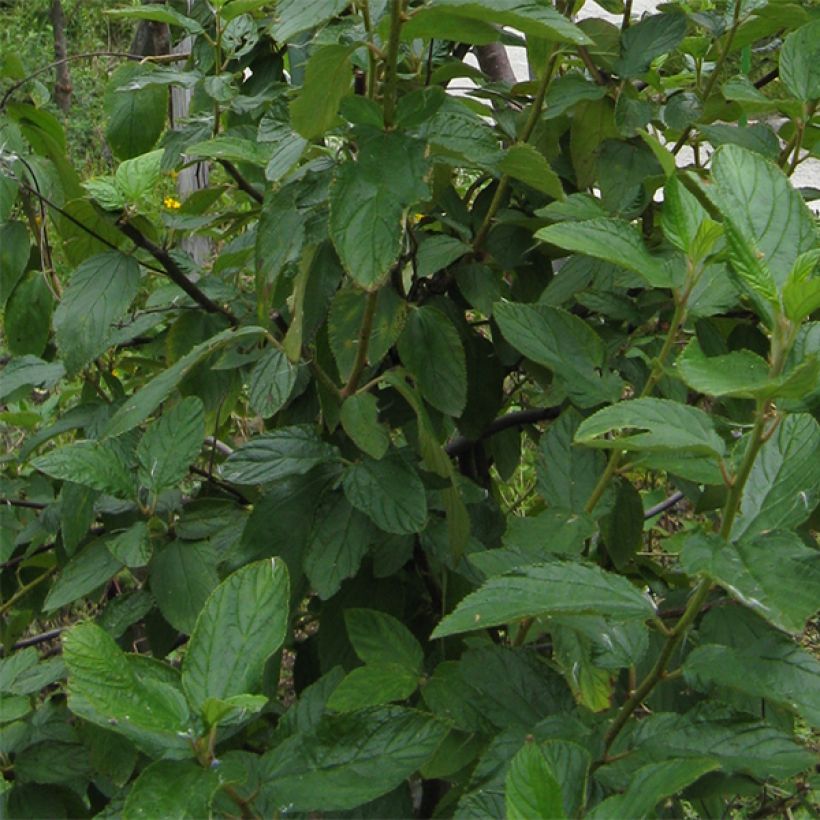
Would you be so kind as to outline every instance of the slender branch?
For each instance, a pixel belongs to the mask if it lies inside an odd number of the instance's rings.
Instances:
[[[191,473],[205,479],[209,483],[229,494],[234,496],[239,503],[246,506],[251,504],[250,500],[240,491],[231,485],[215,477],[207,471],[199,467],[192,466],[188,469]]]
[[[23,499],[5,498],[0,498],[0,506],[6,505],[5,506],[35,509],[45,509],[48,505],[48,504],[40,502],[31,501]]]
[[[0,564],[0,570],[12,568],[26,561],[35,556],[48,551],[56,546],[56,542],[52,542],[41,546],[28,554],[24,553],[8,560]]]
[[[227,318],[232,325],[236,326],[240,323],[234,314],[212,300],[195,284],[187,277],[167,250],[155,244],[130,223],[123,218],[116,222],[116,227],[136,245],[151,254],[162,266],[165,274],[197,303],[208,312],[221,314]]]
[[[650,519],[675,506],[686,497],[683,492],[677,491],[664,500],[646,510],[644,514],[644,519],[646,520]]]
[[[39,634],[34,635],[20,640],[13,644],[12,650],[18,650],[50,641],[60,636],[67,627],[58,627]]]
[[[0,102],[0,111],[5,107],[10,96],[28,82],[41,74],[47,73],[61,65],[72,61],[100,57],[106,57],[130,59],[142,62],[152,62],[161,63],[187,60],[191,56],[189,53],[146,56],[127,52],[109,51],[94,51],[70,55],[50,63],[37,69],[8,88]]]
[[[754,82],[754,88],[760,89],[764,87],[771,82],[778,78],[779,74],[779,69],[775,68]]]
[[[262,204],[264,200],[264,196],[252,185],[230,161],[226,160],[218,160],[219,163],[237,184],[239,188],[247,194],[258,203]]]
[[[355,361],[347,382],[341,392],[342,399],[351,395],[356,391],[362,373],[366,365],[371,333],[378,297],[379,290],[374,290],[367,294],[363,316],[359,332]]]
[[[49,577],[56,572],[56,565],[47,569],[39,575],[33,580],[19,588],[9,599],[0,605],[0,617],[8,611],[23,597]]]
[[[443,446],[445,451],[450,457],[464,454],[476,443],[508,428],[531,424],[541,421],[557,418],[561,408],[532,408],[513,412],[500,417],[491,422],[480,434],[477,438],[473,439],[465,436],[458,436],[452,439]]]
[[[212,436],[206,436],[204,442],[214,450],[226,456],[230,456],[234,451],[228,444]]]

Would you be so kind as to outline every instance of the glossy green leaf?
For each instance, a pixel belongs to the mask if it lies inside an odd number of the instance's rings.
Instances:
[[[200,708],[207,698],[225,699],[234,695],[253,693],[260,686],[265,662],[283,643],[288,625],[290,590],[287,568],[282,561],[272,558],[248,564],[232,573],[211,593],[199,615],[189,642],[182,669],[182,686],[191,703]]]
[[[219,725],[225,726],[234,725],[250,718],[261,710],[268,703],[268,698],[264,695],[257,695],[239,694],[224,699],[208,698],[203,705],[202,712],[203,718],[206,724],[211,727]]]
[[[108,550],[118,561],[130,568],[138,568],[147,565],[151,558],[152,546],[148,525],[146,521],[137,521],[132,526],[108,539],[105,543]]]
[[[415,690],[418,684],[419,675],[397,663],[383,662],[373,662],[352,670],[339,684],[334,690],[327,702],[327,708],[337,712],[353,712],[369,707],[384,705],[392,702],[406,700]]]
[[[263,775],[275,797],[277,805],[290,805],[294,811],[334,811],[358,806],[392,790],[426,762],[449,731],[446,725],[422,713],[396,706],[387,706],[344,715],[323,717],[313,729],[295,734],[263,757]]]
[[[155,70],[155,65],[127,62],[122,64],[111,74],[106,87],[103,104],[107,117],[105,135],[114,155],[120,159],[126,159],[140,155],[153,148],[164,128],[167,114],[169,93],[166,85],[152,84],[137,88],[122,89],[138,77],[150,76]]]
[[[562,615],[603,614],[624,619],[635,618],[642,619],[651,617],[654,610],[650,599],[624,578],[604,571],[597,567],[571,562],[555,561],[518,568],[505,575],[491,578],[477,591],[466,596],[451,614],[445,617],[436,628],[431,637],[436,638],[510,623],[529,617],[544,617]]]
[[[731,535],[732,539],[745,538],[772,530],[794,528],[808,518],[820,500],[820,425],[808,414],[787,415],[773,435],[763,446],[753,466],[743,493],[740,512],[733,525]]]
[[[605,357],[603,344],[600,338],[586,322],[564,310],[541,304],[526,304],[507,302],[499,302],[494,305],[493,315],[507,341],[528,358],[553,370],[574,402],[583,407],[593,406],[606,401],[614,401],[620,394],[622,382],[615,374],[608,372],[601,375]]]
[[[416,673],[420,673],[424,657],[422,647],[407,627],[394,617],[387,613],[370,609],[355,608],[345,610],[344,616],[349,639],[358,657],[366,664],[379,663],[390,663],[397,664]]]
[[[353,48],[347,45],[327,45],[318,47],[311,55],[306,66],[304,83],[300,95],[290,103],[291,121],[294,129],[305,139],[312,140],[322,135],[334,125],[341,100],[349,91],[352,79],[350,56]]]
[[[216,558],[208,544],[175,540],[156,552],[151,562],[150,586],[160,611],[165,619],[176,629],[189,635],[193,632],[197,617],[211,593],[219,583],[219,576],[216,570]]]
[[[137,448],[138,478],[141,486],[156,494],[167,488],[175,486],[187,475],[189,466],[198,456],[203,444],[205,429],[204,406],[198,397],[187,397],[170,409],[149,425]]]
[[[69,708],[77,715],[98,725],[124,735],[146,751],[172,758],[189,757],[192,753],[188,737],[188,709],[182,692],[170,683],[140,675],[135,667],[107,633],[99,626],[86,622],[73,627],[63,636],[63,655],[69,672],[68,685]]]
[[[650,254],[637,228],[624,220],[609,218],[598,218],[580,222],[560,223],[539,229],[535,234],[536,238],[564,249],[607,261],[638,274],[652,287],[669,287],[676,284],[676,278],[664,261]]]
[[[814,694],[820,670],[820,662],[789,639],[775,633],[772,637],[741,647],[731,647],[715,644],[700,645],[686,657],[684,672],[687,683],[694,688],[706,692],[721,692],[732,690],[775,703],[798,713],[811,725],[820,725],[820,704]]]
[[[806,620],[814,614],[820,594],[820,553],[805,546],[797,535],[786,531],[774,531],[728,545],[715,535],[695,534],[686,540],[681,556],[684,569],[691,574],[702,574],[724,587],[733,597],[779,628],[794,634],[802,633]]]
[[[820,308],[820,276],[814,275],[820,258],[820,249],[815,249],[802,254],[798,257],[782,290],[782,299],[785,315],[794,322],[799,322]]]
[[[467,375],[464,349],[458,332],[446,315],[432,307],[423,306],[411,312],[398,343],[398,350],[403,363],[414,377],[425,400],[434,407],[451,416],[460,416],[467,401]]]
[[[694,241],[700,227],[707,217],[706,211],[693,194],[688,191],[677,176],[673,176],[668,179],[664,188],[664,196],[663,207],[661,214],[661,223],[665,236],[676,248],[685,253],[690,254],[693,248]]]
[[[347,397],[342,405],[340,413],[340,420],[343,428],[359,449],[374,459],[380,459],[387,453],[390,443],[389,433],[384,425],[379,422],[378,415],[378,403],[376,397],[369,393],[360,393]]]
[[[104,433],[108,436],[118,436],[134,428],[149,416],[178,386],[181,381],[198,365],[210,355],[231,342],[259,335],[264,332],[259,328],[251,326],[235,330],[226,330],[197,345],[137,391],[123,404],[111,418],[105,428]]]
[[[33,460],[31,465],[36,469],[55,479],[70,481],[121,497],[129,498],[136,492],[134,476],[122,450],[113,442],[105,442],[80,440],[51,451]]]
[[[658,57],[674,50],[685,36],[687,29],[687,17],[681,13],[665,13],[643,17],[641,21],[627,28],[621,35],[621,56],[615,64],[615,71],[624,78],[631,78],[643,75],[649,68],[652,61]]]
[[[47,596],[43,606],[44,612],[51,612],[82,597],[89,594],[108,581],[122,569],[122,563],[109,552],[102,541],[95,541],[73,557],[63,569]]]
[[[589,446],[634,451],[667,452],[687,451],[691,454],[722,456],[725,451],[725,444],[715,431],[709,415],[700,409],[665,399],[643,398],[617,403],[601,410],[584,420],[576,431],[575,442]]]
[[[301,32],[317,27],[343,12],[349,4],[349,0],[278,0],[276,5],[274,23],[272,29],[273,38],[280,42],[286,42]]]
[[[713,396],[727,396],[749,398],[764,394],[770,386],[768,364],[765,359],[749,350],[738,350],[722,355],[710,357],[706,356],[697,340],[693,339],[675,362],[675,368],[687,385],[698,392]]]
[[[225,480],[240,484],[258,484],[272,481],[293,475],[302,475],[321,463],[334,460],[338,457],[336,448],[320,439],[314,430],[307,426],[291,426],[280,428],[270,433],[254,437],[231,454],[220,469]]]
[[[369,291],[383,284],[401,249],[403,230],[402,220],[407,208],[427,196],[425,145],[421,141],[396,133],[383,133],[367,130],[360,143],[357,160],[343,163],[338,168],[330,194],[330,236],[345,269],[357,284]]]
[[[128,792],[122,812],[124,820],[143,818],[148,820],[159,816],[181,820],[191,820],[211,816],[210,806],[214,793],[221,787],[218,771],[209,770],[192,761],[171,761],[161,760],[145,767]]]
[[[334,495],[318,511],[307,542],[304,560],[304,570],[313,588],[322,599],[327,599],[337,592],[343,580],[356,574],[374,536],[374,529],[368,517],[353,507],[344,495]]]
[[[533,0],[495,0],[491,5],[473,0],[435,0],[431,4],[415,13],[419,16],[426,14],[435,15],[439,10],[450,15],[493,24],[499,26],[510,26],[529,36],[577,44],[586,44],[590,41],[583,32],[550,6],[545,6]]]
[[[29,258],[30,249],[28,232],[22,222],[16,221],[0,223],[0,310],[4,307],[9,296],[17,283],[22,276]]]
[[[22,356],[27,355],[40,356],[44,354],[48,341],[54,299],[45,275],[38,271],[29,271],[20,279],[7,300],[4,313],[4,339],[8,351],[14,355]]]
[[[287,402],[295,386],[299,369],[293,365],[284,353],[275,348],[269,348],[255,366],[250,374],[249,389],[249,402],[253,410],[264,418],[275,415]]]
[[[498,168],[504,173],[557,200],[563,200],[565,196],[560,178],[552,169],[543,155],[528,143],[517,143],[508,149]]]
[[[419,532],[424,528],[427,518],[427,504],[425,490],[416,470],[398,455],[377,460],[367,458],[347,468],[343,478],[343,488],[348,501],[367,516],[384,531],[397,534],[410,534]]]
[[[783,42],[779,56],[779,68],[781,81],[797,99],[807,103],[820,99],[820,24],[815,20],[790,33]]]
[[[552,769],[537,744],[530,742],[524,745],[511,761],[505,784],[505,795],[506,815],[509,820],[533,820],[533,818],[565,818],[561,787]]]

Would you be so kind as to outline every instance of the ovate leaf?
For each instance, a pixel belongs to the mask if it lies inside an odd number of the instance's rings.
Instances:
[[[223,699],[256,691],[260,685],[265,662],[281,646],[286,634],[290,593],[288,571],[283,561],[273,558],[251,563],[232,573],[211,593],[198,618],[189,642],[182,669],[182,686],[191,703],[200,708],[207,698]]]
[[[688,538],[680,556],[685,570],[691,574],[702,574],[724,587],[733,597],[779,628],[797,635],[803,631],[806,621],[816,610],[820,594],[820,552],[805,546],[795,533],[776,531],[734,543],[728,544],[715,535],[696,534]]]
[[[511,623],[529,617],[544,617],[555,615],[599,614],[622,618],[649,618],[655,611],[649,598],[624,578],[595,567],[572,562],[555,561],[518,568],[507,574],[489,579],[479,590],[466,596],[451,614],[445,617],[430,636],[434,638]]]
[[[563,200],[565,196],[560,178],[552,169],[543,155],[531,145],[524,143],[517,143],[508,149],[498,168],[504,173],[557,200]]]
[[[249,401],[252,409],[264,418],[275,415],[288,400],[295,386],[298,370],[283,352],[275,348],[269,348],[255,366],[250,374],[249,393]]]
[[[295,35],[307,30],[317,27],[339,14],[349,5],[349,0],[280,0],[276,3],[274,23],[271,30],[274,40],[284,43],[291,39]]]
[[[149,425],[137,448],[138,475],[141,486],[156,494],[179,483],[187,474],[188,468],[198,455],[202,446],[205,431],[204,408],[200,398],[191,396],[184,399]]]
[[[87,595],[111,579],[122,567],[122,563],[107,550],[104,542],[98,539],[73,557],[65,567],[47,596],[43,606],[44,612],[50,612]]]
[[[422,713],[396,706],[387,706],[344,715],[323,717],[314,728],[297,733],[263,756],[263,776],[277,805],[289,805],[295,811],[338,811],[358,806],[394,789],[431,757],[448,732],[446,725]]]
[[[376,662],[367,664],[351,671],[334,690],[327,702],[327,708],[339,712],[352,712],[369,707],[376,706],[407,699],[416,689],[419,679],[418,674],[399,664],[386,662]]]
[[[387,613],[371,609],[355,608],[345,610],[344,616],[349,639],[358,657],[365,663],[395,663],[417,673],[421,671],[423,660],[423,649],[408,628],[397,619]]]
[[[580,222],[562,222],[543,228],[535,232],[536,238],[565,249],[604,260],[637,273],[652,287],[669,287],[676,284],[674,275],[664,262],[649,253],[637,228],[624,220],[609,218],[597,218]]]
[[[390,443],[389,433],[386,428],[378,419],[378,403],[376,397],[369,393],[353,394],[344,400],[340,413],[340,418],[342,426],[347,434],[360,449],[368,455],[375,459],[380,459],[386,454]]]
[[[624,31],[621,37],[621,56],[615,65],[616,72],[625,78],[637,77],[645,73],[654,59],[675,49],[686,34],[687,26],[687,16],[681,13],[664,13],[648,16]]]
[[[312,428],[307,426],[290,426],[280,428],[271,433],[255,437],[234,451],[222,466],[221,473],[225,480],[241,484],[255,484],[267,482],[293,475],[302,475],[323,462],[336,460],[339,454],[334,446],[322,440]]]
[[[467,375],[464,349],[457,331],[445,314],[431,307],[423,306],[411,312],[398,343],[398,349],[403,363],[415,378],[425,400],[434,407],[451,416],[460,416],[467,400]]]
[[[549,764],[536,743],[528,742],[519,751],[511,761],[505,784],[505,795],[506,815],[509,820],[531,820],[535,818],[565,818],[561,788]]]
[[[663,399],[644,398],[621,402],[602,409],[583,421],[576,432],[575,441],[589,446],[636,451],[663,452],[679,452],[686,449],[693,454],[713,455],[719,457],[725,453],[725,444],[716,432],[708,414],[698,408]]]
[[[797,99],[807,103],[820,98],[820,22],[814,20],[789,34],[783,43],[780,53],[780,79]]]
[[[31,465],[36,469],[55,479],[69,481],[120,497],[130,498],[135,489],[134,477],[121,449],[111,442],[105,442],[80,440],[51,451],[33,460]]]
[[[349,91],[353,76],[350,58],[353,47],[346,45],[325,45],[317,48],[311,55],[307,63],[304,84],[299,95],[290,105],[291,121],[294,128],[305,139],[312,140],[320,136],[334,124],[341,100]]]
[[[221,785],[217,771],[207,769],[192,761],[176,761],[160,760],[144,768],[128,792],[122,815],[125,820],[151,819],[159,816],[181,820],[193,820],[211,815],[210,806],[213,795]]]

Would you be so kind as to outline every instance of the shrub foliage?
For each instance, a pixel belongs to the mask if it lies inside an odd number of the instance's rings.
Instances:
[[[616,0],[601,4],[621,17],[575,20],[573,4],[515,0],[251,0],[124,7],[113,18],[164,23],[191,48],[178,58],[125,62],[107,80],[104,128],[115,161],[107,175],[82,179],[67,159],[65,132],[17,55],[4,58],[0,141],[0,305],[4,312],[2,531],[1,791],[8,817],[65,816],[640,817],[666,811],[721,818],[741,796],[763,817],[812,801],[810,726],[818,724],[818,661],[799,640],[820,599],[820,561],[813,537],[820,486],[820,286],[815,218],[788,176],[816,148],[820,22],[816,13],[786,2],[673,3],[639,20]],[[512,85],[486,66],[496,43],[525,46],[532,79]],[[187,163],[208,163],[211,182],[180,202],[173,180]],[[190,117],[168,122],[171,88],[192,92]],[[473,45],[489,74],[462,60]],[[187,245],[193,235],[206,240],[204,259]]]

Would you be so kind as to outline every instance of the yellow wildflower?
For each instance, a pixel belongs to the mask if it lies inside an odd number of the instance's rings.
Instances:
[[[181,208],[181,202],[178,200],[170,196],[166,196],[163,201],[165,207],[172,210],[176,210]]]

